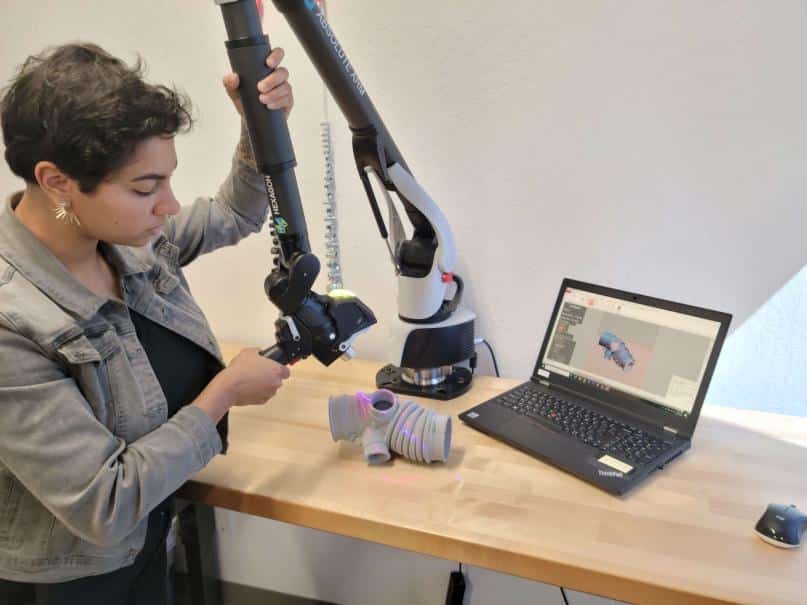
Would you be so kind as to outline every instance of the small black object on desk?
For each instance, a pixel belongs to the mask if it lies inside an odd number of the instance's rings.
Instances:
[[[764,541],[781,548],[796,548],[800,546],[802,533],[807,529],[807,516],[794,505],[770,504],[755,526],[756,533]]]

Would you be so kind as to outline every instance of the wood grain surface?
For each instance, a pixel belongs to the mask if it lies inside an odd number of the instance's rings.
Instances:
[[[807,511],[807,419],[723,408],[704,408],[691,450],[623,498],[614,497],[460,423],[456,414],[521,382],[478,376],[468,394],[449,402],[417,400],[421,404],[452,416],[453,438],[451,455],[447,463],[420,464],[398,457],[379,467],[368,466],[357,443],[333,442],[329,431],[328,396],[374,390],[374,374],[382,364],[362,360],[338,361],[327,369],[308,359],[293,366],[291,379],[267,405],[232,409],[229,454],[217,457],[182,488],[180,496],[220,507],[452,560],[629,602],[653,604],[730,603],[801,605],[807,602],[807,549],[783,550],[764,543],[753,533],[754,524],[770,502],[794,503]],[[230,359],[240,347],[230,343],[222,348]]]

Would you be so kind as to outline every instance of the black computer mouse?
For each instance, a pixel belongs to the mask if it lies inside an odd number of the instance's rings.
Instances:
[[[794,505],[770,504],[755,526],[755,531],[761,539],[775,546],[785,548],[796,548],[800,546],[802,533],[807,529],[807,516]]]

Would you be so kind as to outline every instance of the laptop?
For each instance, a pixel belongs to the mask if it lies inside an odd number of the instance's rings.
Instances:
[[[564,278],[531,379],[528,381],[458,415],[464,423],[545,461],[612,494],[623,495],[651,474],[690,448],[694,430],[732,315]]]

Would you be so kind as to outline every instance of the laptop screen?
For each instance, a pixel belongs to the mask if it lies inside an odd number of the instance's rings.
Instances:
[[[537,373],[545,377],[551,372],[587,386],[605,391],[626,393],[663,412],[684,418],[691,414],[721,327],[720,322],[632,301],[615,298],[577,288],[566,287],[564,291],[545,352],[537,367]]]

